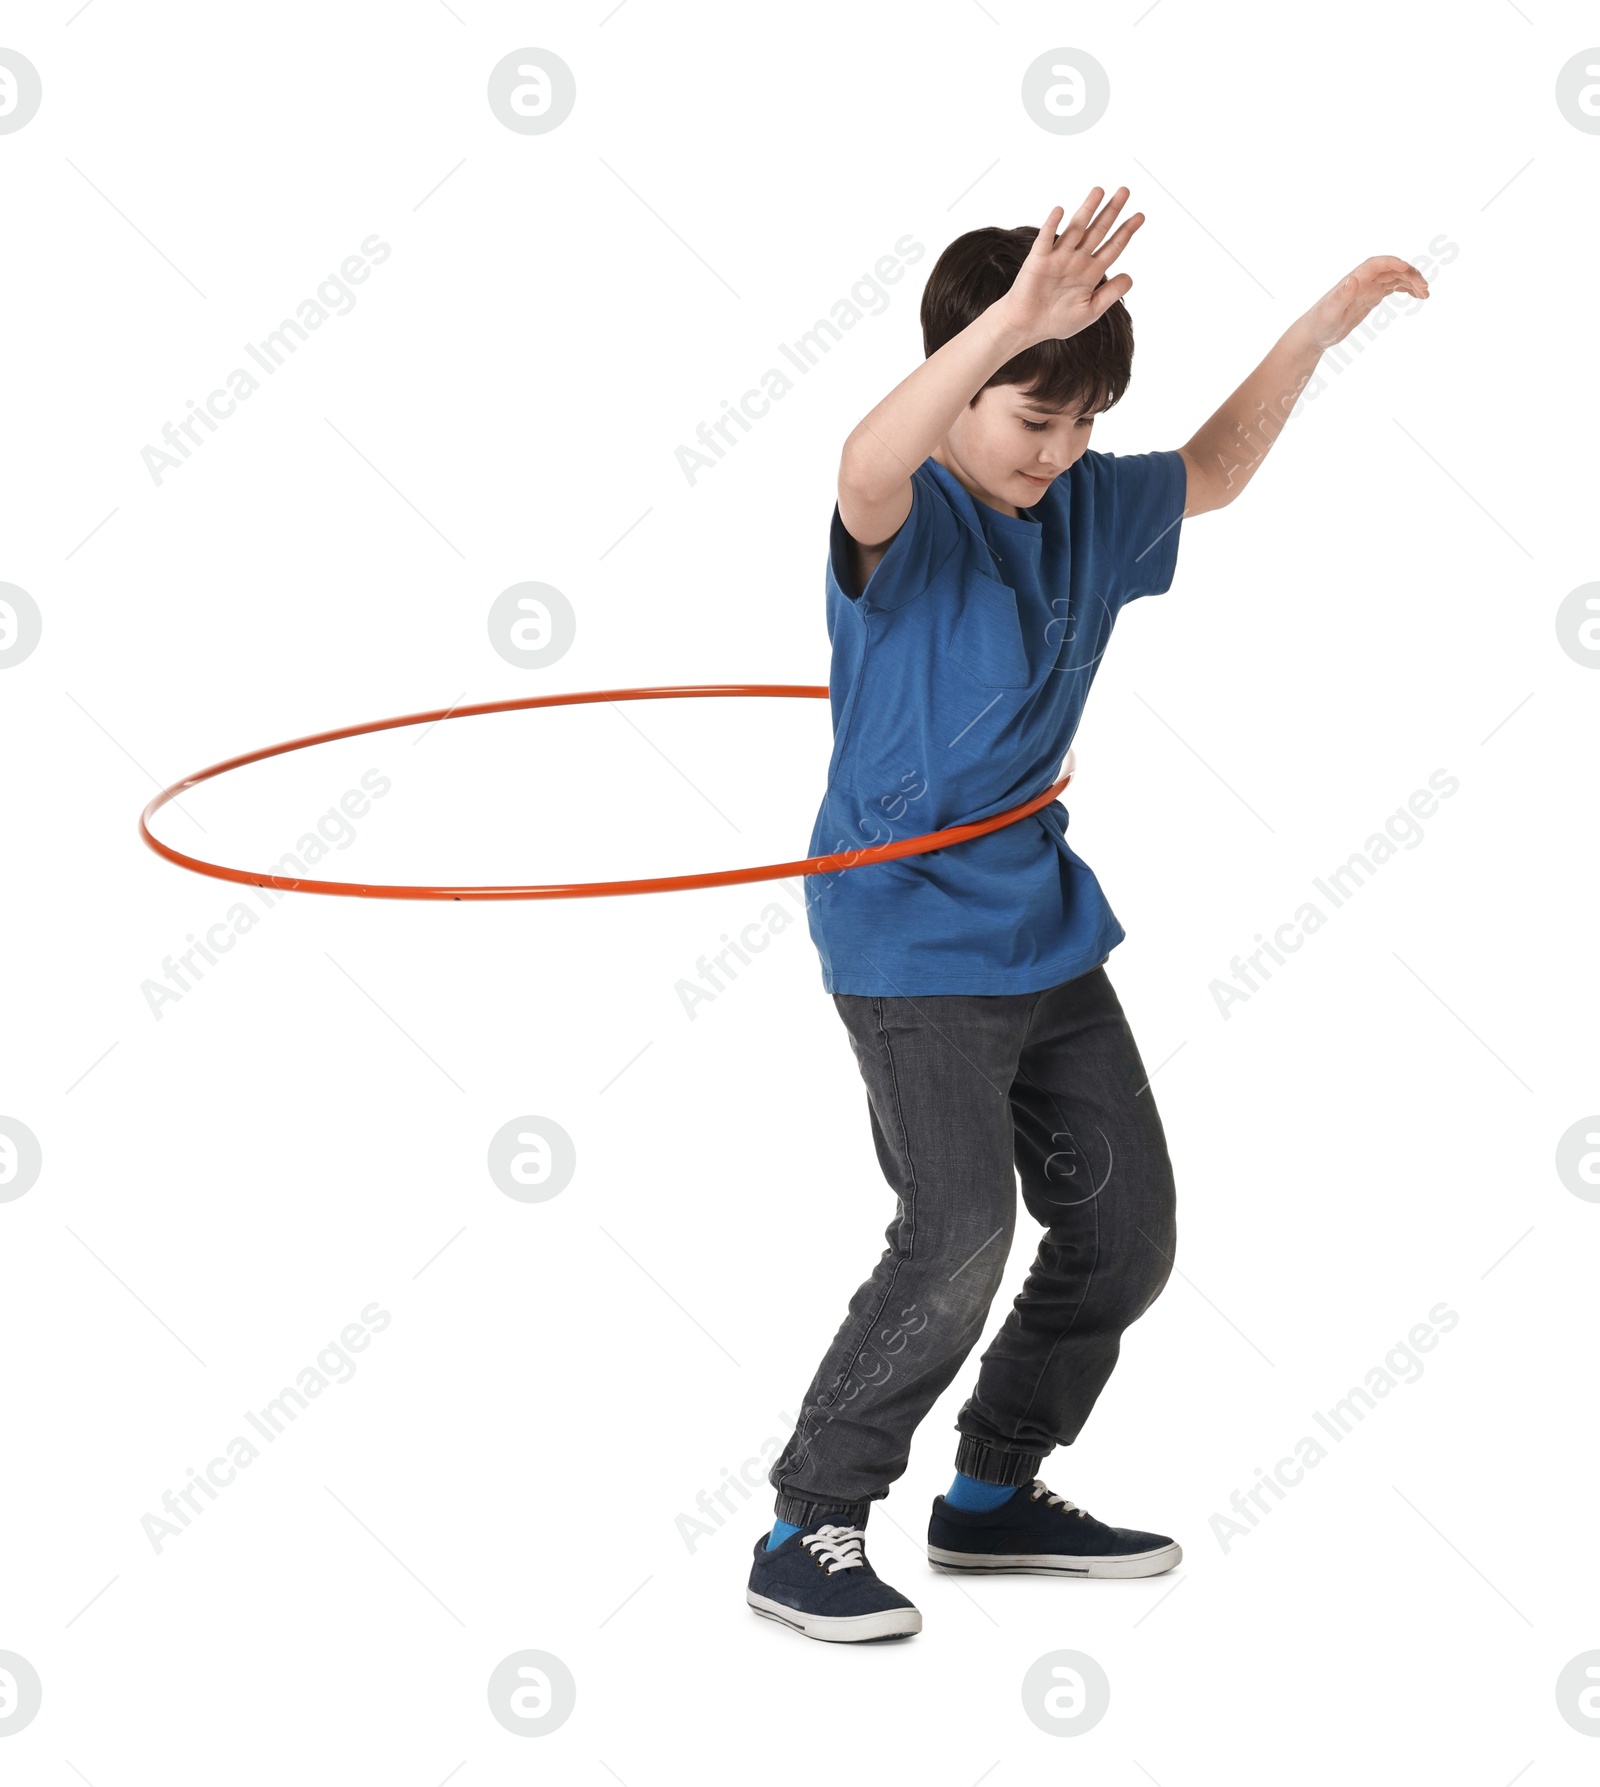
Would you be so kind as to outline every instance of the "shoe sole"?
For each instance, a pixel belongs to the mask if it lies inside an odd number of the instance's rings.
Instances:
[[[970,1574],[1026,1573],[1056,1576],[1063,1575],[1095,1579],[1131,1579],[1161,1574],[1175,1567],[1182,1560],[1182,1547],[1175,1542],[1156,1549],[1136,1554],[1070,1558],[1057,1554],[977,1554],[960,1552],[928,1545],[929,1566],[944,1573]]]
[[[878,1612],[849,1617],[812,1615],[747,1590],[746,1599],[753,1611],[814,1639],[830,1642],[864,1642],[913,1635],[920,1632],[922,1625],[920,1612],[913,1607],[886,1609]]]

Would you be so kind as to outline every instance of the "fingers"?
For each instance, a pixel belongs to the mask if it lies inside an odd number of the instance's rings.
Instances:
[[[1053,207],[1030,250],[1030,256],[1046,257],[1063,244],[1069,254],[1086,253],[1101,272],[1117,258],[1146,219],[1144,213],[1135,213],[1107,237],[1129,197],[1129,189],[1123,185],[1101,206],[1105,189],[1094,187],[1058,235],[1057,226],[1063,215],[1063,207]]]
[[[1103,196],[1103,189],[1095,187],[1090,192],[1074,214],[1063,234],[1076,243],[1088,225],[1095,207]]]
[[[1418,269],[1396,256],[1380,255],[1371,257],[1357,268],[1352,276],[1359,285],[1375,280],[1386,292],[1403,288],[1416,297],[1425,297],[1429,295],[1427,282]]]
[[[1115,233],[1093,256],[1096,265],[1102,268],[1108,267],[1118,257],[1133,235],[1146,219],[1144,213],[1136,213],[1125,221]]]
[[[1357,291],[1385,296],[1401,291],[1418,298],[1428,297],[1429,292],[1426,282],[1413,268],[1398,272],[1381,272],[1364,279],[1352,275],[1352,283]]]
[[[1320,302],[1342,308],[1356,306],[1363,317],[1388,296],[1402,291],[1417,299],[1427,299],[1430,295],[1427,282],[1418,269],[1398,257],[1374,255],[1336,283]]]
[[[1064,213],[1062,207],[1058,205],[1053,207],[1040,229],[1030,250],[1030,257],[1047,255],[1053,247],[1056,237],[1056,226]]]
[[[1362,263],[1357,272],[1370,269],[1404,273],[1417,274],[1418,270],[1402,259],[1391,255],[1378,255],[1370,257]]]
[[[1065,243],[1069,250],[1094,251],[1102,241],[1128,199],[1129,189],[1121,186],[1097,212],[1096,207],[1105,196],[1103,188],[1094,187],[1058,234],[1057,226],[1064,213],[1061,206],[1054,207],[1035,240],[1032,252],[1049,253],[1060,243]]]
[[[1095,289],[1091,302],[1092,310],[1092,320],[1096,321],[1131,289],[1133,282],[1130,276],[1121,274],[1104,282]]]
[[[1092,251],[1097,247],[1109,230],[1129,195],[1129,188],[1119,187],[1111,199],[1099,212],[1085,230],[1077,246]]]

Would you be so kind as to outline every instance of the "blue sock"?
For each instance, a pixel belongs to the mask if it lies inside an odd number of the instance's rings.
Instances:
[[[769,1550],[774,1549],[794,1534],[802,1530],[801,1527],[776,1519],[765,1549]]]
[[[945,1498],[948,1504],[960,1510],[981,1513],[990,1512],[1001,1506],[1015,1494],[1017,1486],[1005,1486],[989,1483],[958,1471]]]

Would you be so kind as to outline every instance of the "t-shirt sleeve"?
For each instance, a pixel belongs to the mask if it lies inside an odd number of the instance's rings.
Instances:
[[[1187,490],[1187,466],[1176,450],[1131,455],[1085,454],[1093,463],[1092,534],[1095,584],[1117,608],[1135,598],[1167,592],[1173,582]]]
[[[964,525],[935,479],[922,467],[912,475],[912,508],[868,580],[864,594],[854,586],[849,536],[835,503],[830,530],[830,570],[841,591],[861,613],[889,611],[903,606],[925,591],[957,545]]]

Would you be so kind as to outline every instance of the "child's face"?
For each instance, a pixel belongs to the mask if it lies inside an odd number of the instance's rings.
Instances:
[[[986,387],[951,427],[939,456],[972,492],[995,507],[1019,508],[1036,505],[1052,482],[1080,458],[1089,445],[1094,413],[1048,408],[1013,384]]]

